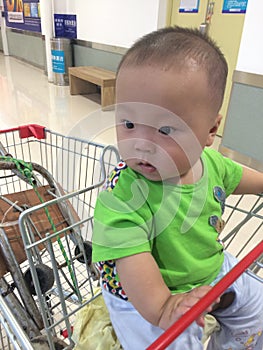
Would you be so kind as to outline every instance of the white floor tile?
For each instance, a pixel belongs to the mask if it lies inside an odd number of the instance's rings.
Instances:
[[[1,129],[3,129],[31,123],[35,124],[39,124],[57,132],[67,135],[75,131],[80,134],[74,136],[82,137],[86,139],[97,139],[104,143],[114,143],[114,134],[112,126],[113,118],[113,113],[109,112],[102,112],[99,104],[83,96],[77,95],[71,97],[68,86],[58,86],[48,82],[47,76],[42,70],[14,58],[5,56],[0,53],[0,115]]]

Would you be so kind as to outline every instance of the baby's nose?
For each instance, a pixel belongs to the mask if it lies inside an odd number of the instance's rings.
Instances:
[[[156,149],[156,145],[150,140],[148,140],[144,138],[137,138],[139,139],[135,139],[134,143],[134,147],[136,151],[150,153],[155,153]]]

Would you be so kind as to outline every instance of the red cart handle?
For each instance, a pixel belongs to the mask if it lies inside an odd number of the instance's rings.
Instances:
[[[19,131],[19,135],[21,139],[23,138],[34,137],[38,139],[45,139],[45,127],[35,124],[30,124],[26,125],[20,126],[19,127],[2,130],[0,130],[0,134],[3,133],[11,132],[15,131]]]
[[[169,328],[153,343],[146,350],[163,350],[167,348],[187,327],[197,319],[199,315],[203,313],[228,287],[256,260],[263,252],[263,240],[248,254],[226,275],[201,299],[189,310],[177,321]]]

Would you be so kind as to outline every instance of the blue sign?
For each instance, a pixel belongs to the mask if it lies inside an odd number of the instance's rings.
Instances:
[[[224,0],[223,6],[222,13],[246,13],[247,4],[248,0]]]
[[[182,0],[180,1],[179,12],[182,13],[198,13],[199,5],[199,0]]]
[[[52,58],[52,68],[54,73],[60,73],[64,74],[66,73],[65,68],[65,58],[64,51],[56,50],[51,50]]]
[[[76,15],[58,14],[54,14],[55,37],[59,37],[73,39],[77,38],[77,26]]]

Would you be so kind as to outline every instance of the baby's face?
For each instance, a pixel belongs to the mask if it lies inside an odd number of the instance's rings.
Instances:
[[[137,68],[123,68],[118,75],[116,91],[116,97],[117,101],[116,114],[118,146],[122,157],[132,169],[149,179],[155,181],[165,180],[177,184],[181,177],[185,176],[198,160],[205,145],[217,114],[212,105],[205,73],[199,70],[193,65],[183,72],[178,70],[163,71],[155,66]]]

